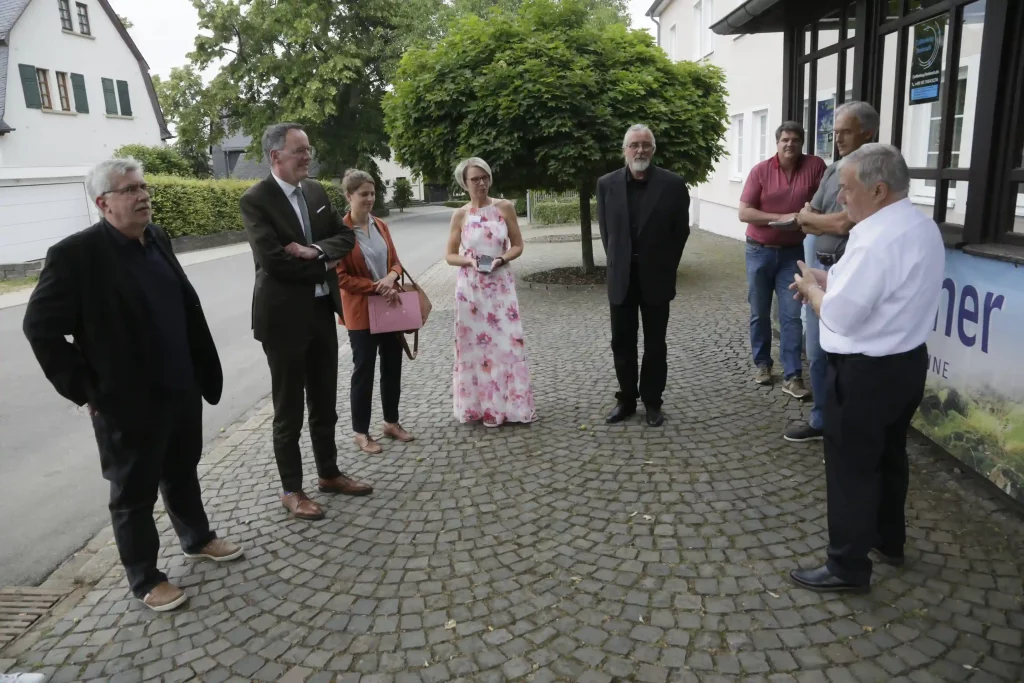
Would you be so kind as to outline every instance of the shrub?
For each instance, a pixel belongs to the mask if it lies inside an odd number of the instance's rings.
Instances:
[[[138,144],[129,144],[121,147],[114,151],[112,158],[132,157],[142,164],[145,175],[166,175],[184,177],[194,177],[194,173],[191,162],[183,157],[176,148],[162,145],[149,146]]]
[[[404,212],[404,208],[410,205],[413,195],[413,189],[411,184],[406,178],[402,177],[397,179],[393,197],[394,205]]]
[[[534,205],[532,220],[534,224],[546,225],[570,223],[580,224],[579,202],[541,202]],[[596,220],[597,213],[596,200],[590,202],[592,220]]]
[[[514,200],[515,212],[518,217],[523,217],[527,216],[528,211],[527,202],[526,198],[522,197],[515,197]]]
[[[244,230],[239,207],[239,200],[246,190],[258,181],[233,179],[219,180],[202,180],[163,175],[156,175],[145,178],[149,186],[153,210],[153,221],[165,228],[170,238],[207,235],[228,231]],[[346,210],[346,205],[341,187],[331,182],[322,182],[333,207],[343,214]]]
[[[466,201],[450,200],[444,202],[444,206],[451,208],[460,208],[466,204]]]

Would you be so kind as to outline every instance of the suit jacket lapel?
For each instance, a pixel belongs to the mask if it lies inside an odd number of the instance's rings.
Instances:
[[[305,245],[305,235],[300,221],[291,203],[289,198],[273,176],[273,174],[264,181],[267,185],[266,192],[271,206],[299,238],[298,242]]]
[[[647,191],[644,196],[643,204],[641,208],[640,221],[638,228],[638,234],[642,233],[647,223],[664,187],[662,181],[662,175],[656,167],[651,165]]]
[[[626,233],[628,236],[630,222],[628,202],[626,176],[624,171],[617,172],[613,179],[612,188],[614,194],[609,203],[618,213],[618,220],[612,222],[625,226]]]

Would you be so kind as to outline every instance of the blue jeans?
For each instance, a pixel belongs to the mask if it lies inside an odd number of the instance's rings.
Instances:
[[[824,425],[823,417],[826,392],[827,360],[825,352],[821,349],[820,340],[819,320],[812,307],[808,305],[806,309],[807,322],[806,333],[806,353],[808,358],[810,379],[813,396],[813,403],[808,421],[810,426],[815,429],[823,429]],[[824,266],[818,261],[816,253],[816,236],[808,235],[804,242],[805,256],[804,260],[810,267],[828,271],[829,267]]]
[[[801,351],[803,334],[801,316],[801,304],[793,298],[793,293],[788,288],[799,271],[797,262],[804,257],[803,246],[771,248],[748,243],[746,245],[746,267],[748,283],[748,301],[751,307],[750,332],[753,359],[756,366],[771,368],[773,364],[771,356],[772,327],[771,322],[771,310],[773,293],[777,297],[781,325],[780,344],[784,378],[788,379],[802,375]]]

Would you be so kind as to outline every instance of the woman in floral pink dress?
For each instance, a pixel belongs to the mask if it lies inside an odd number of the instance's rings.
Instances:
[[[488,427],[496,427],[506,422],[529,423],[536,418],[514,277],[507,264],[522,254],[523,243],[513,205],[510,201],[490,199],[491,171],[486,162],[474,157],[460,163],[455,172],[456,181],[470,194],[470,202],[453,214],[446,260],[450,265],[458,267],[455,314],[455,359],[453,389],[455,417],[462,423],[480,420]],[[488,273],[485,264],[487,257],[492,258],[492,268]]]

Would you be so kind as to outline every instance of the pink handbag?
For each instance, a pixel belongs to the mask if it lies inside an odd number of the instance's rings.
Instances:
[[[402,333],[415,331],[423,327],[423,319],[420,306],[420,298],[417,291],[398,293],[398,301],[394,304],[389,304],[384,296],[372,295],[368,297],[370,332],[374,334],[396,332]]]

